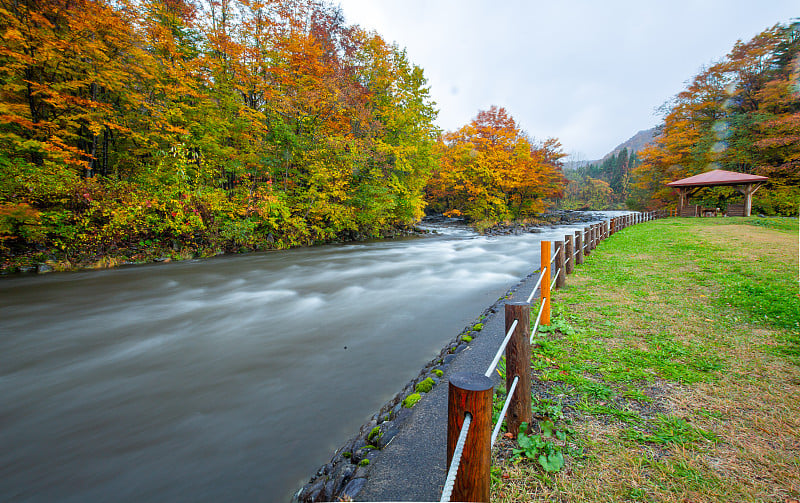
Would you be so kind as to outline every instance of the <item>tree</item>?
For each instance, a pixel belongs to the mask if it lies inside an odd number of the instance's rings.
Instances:
[[[439,168],[435,172],[428,189],[429,200],[434,208],[460,212],[475,221],[497,222],[511,218],[521,218],[541,212],[548,206],[547,199],[560,196],[565,182],[561,169],[560,159],[565,156],[558,141],[550,139],[538,145],[523,132],[504,108],[493,106],[487,111],[481,111],[471,123],[454,132],[444,134],[439,145],[441,159]]]

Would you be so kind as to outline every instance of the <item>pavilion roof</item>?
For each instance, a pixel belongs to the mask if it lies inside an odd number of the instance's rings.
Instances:
[[[667,185],[673,187],[702,186],[739,185],[741,184],[756,183],[767,181],[768,177],[728,171],[716,169],[690,177],[668,183]]]

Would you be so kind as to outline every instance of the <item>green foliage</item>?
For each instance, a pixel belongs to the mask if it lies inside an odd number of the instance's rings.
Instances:
[[[556,472],[562,469],[565,463],[562,447],[553,442],[558,436],[558,440],[564,440],[566,437],[564,433],[556,430],[554,424],[549,421],[545,421],[540,424],[542,433],[535,435],[527,435],[526,432],[528,427],[527,423],[522,423],[517,439],[519,448],[513,450],[514,456],[523,457],[537,461],[544,470],[549,473]]]
[[[360,466],[366,466],[370,464],[370,460],[366,458],[364,459],[363,459],[357,464]]]
[[[419,393],[426,393],[430,391],[435,385],[435,383],[432,378],[429,377],[418,383],[415,387],[415,391]]]
[[[443,371],[438,369],[434,369],[432,372],[438,377],[440,378],[442,377],[444,373]]]
[[[380,428],[379,426],[375,426],[370,432],[367,438],[368,442],[372,442],[377,439],[379,439],[381,435]]]
[[[421,399],[421,395],[418,393],[412,393],[405,398],[402,403],[403,407],[407,408],[411,408]]]
[[[471,342],[474,339],[469,335],[463,335],[461,338],[461,340],[467,343]]]

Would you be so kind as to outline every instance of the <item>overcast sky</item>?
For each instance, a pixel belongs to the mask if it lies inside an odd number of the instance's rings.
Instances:
[[[637,132],[661,123],[656,108],[683,89],[684,83],[699,72],[702,67],[723,58],[739,39],[746,41],[767,28],[800,16],[800,3],[796,0],[670,0],[648,1],[596,0],[588,1],[556,0],[545,1],[497,0],[329,0],[340,5],[348,23],[375,30],[387,40],[407,49],[410,60],[423,68],[439,110],[438,125],[446,130],[455,130],[492,105],[505,106],[521,127],[539,140],[557,136],[574,160],[597,160]]]

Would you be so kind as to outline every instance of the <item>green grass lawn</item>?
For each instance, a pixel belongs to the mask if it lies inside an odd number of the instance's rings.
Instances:
[[[625,229],[603,242],[567,280],[567,287],[553,293],[553,322],[537,335],[532,353],[534,435],[551,442],[548,452],[561,451],[566,463],[557,471],[545,472],[544,463],[512,451],[518,443],[506,438],[494,452],[492,501],[659,502],[787,502],[800,498],[800,297],[798,293],[798,221],[794,219],[672,219],[649,222]]]

